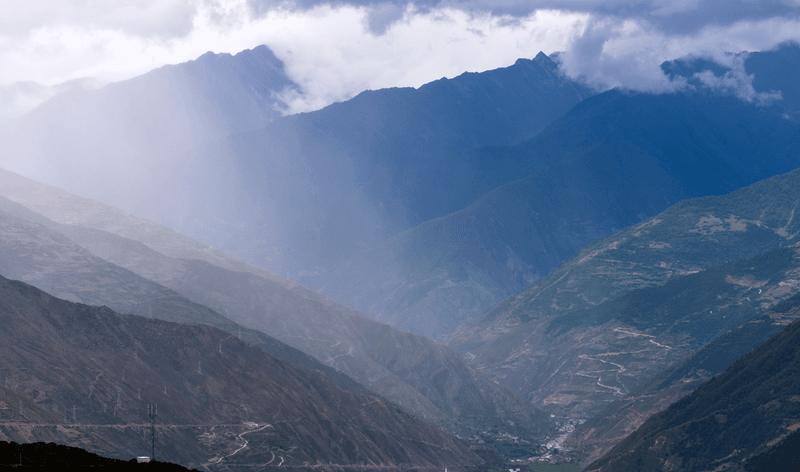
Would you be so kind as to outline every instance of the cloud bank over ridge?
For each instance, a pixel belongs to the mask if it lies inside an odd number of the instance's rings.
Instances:
[[[164,64],[192,60],[207,51],[232,53],[266,43],[286,65],[289,74],[305,93],[286,96],[286,113],[312,110],[351,97],[362,90],[396,86],[418,86],[441,77],[451,77],[465,71],[479,71],[510,65],[516,58],[560,51],[563,70],[572,77],[579,77],[600,89],[618,87],[649,91],[670,91],[683,84],[668,81],[658,66],[661,62],[690,54],[725,62],[727,53],[768,49],[787,40],[800,41],[800,0],[736,1],[708,0],[530,0],[420,0],[412,2],[404,0],[194,0],[133,0],[124,3],[33,0],[10,9],[0,20],[0,90],[10,97],[4,103],[16,104],[18,110],[5,109],[0,117],[9,117],[32,105],[31,99],[18,100],[12,95],[22,81],[48,87],[89,76],[104,82],[123,80]]]

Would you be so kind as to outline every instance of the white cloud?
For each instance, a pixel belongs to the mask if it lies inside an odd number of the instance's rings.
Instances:
[[[99,30],[110,29],[132,35],[147,37],[155,36],[172,37],[185,35],[191,30],[192,20],[202,3],[197,1],[173,0],[137,0],[115,1],[91,0],[27,0],[23,2],[18,2],[12,7],[4,7],[4,15],[0,17],[0,30],[6,35],[18,36],[39,28],[57,28],[65,26]]]
[[[584,15],[542,11],[520,21],[512,22],[487,14],[471,15],[459,10],[440,10],[414,14],[409,12],[382,35],[375,36],[366,31],[362,24],[365,13],[364,9],[319,7],[315,15],[301,16],[292,15],[286,30],[273,31],[265,41],[287,65],[288,72],[299,84],[306,95],[289,97],[290,112],[311,110],[332,102],[346,99],[363,90],[397,86],[418,86],[442,77],[452,77],[467,71],[480,71],[509,65],[521,57],[532,57],[540,51],[550,53],[566,47],[588,17]]]
[[[740,98],[748,97],[757,101],[770,98],[753,95],[741,87],[752,83],[752,78],[745,75],[743,65],[732,52],[765,50],[788,40],[800,41],[800,20],[792,18],[773,18],[755,21],[742,21],[726,26],[712,25],[690,34],[667,34],[645,20],[633,20],[614,17],[593,17],[583,34],[575,40],[561,57],[563,70],[571,77],[581,79],[600,89],[616,87],[649,92],[667,92],[682,88],[685,81],[670,82],[660,69],[660,64],[666,61],[690,55],[706,57],[722,65],[733,69],[722,82],[714,82],[714,87],[739,94]],[[703,75],[708,84],[712,84],[711,76]]]
[[[32,80],[47,87],[82,77],[94,77],[104,82],[122,80],[163,65],[194,59],[207,51],[233,53],[265,43],[284,61],[289,73],[306,94],[287,97],[290,112],[310,110],[350,97],[361,90],[395,86],[417,86],[444,76],[451,77],[466,71],[480,71],[512,64],[516,58],[561,50],[564,70],[573,77],[581,77],[600,88],[623,87],[639,90],[669,90],[682,85],[669,83],[658,66],[661,62],[689,54],[704,54],[724,61],[725,52],[765,49],[787,39],[800,40],[800,23],[795,0],[757,2],[735,0],[726,4],[720,0],[535,0],[420,0],[412,4],[403,0],[356,0],[325,2],[306,0],[128,0],[122,3],[91,0],[18,2],[0,18],[0,85],[11,91],[10,84]],[[18,111],[35,102],[34,94],[6,99]],[[675,27],[691,17],[707,22],[689,27]],[[11,105],[6,106],[0,116],[9,116]]]
[[[728,54],[715,61],[731,69],[720,76],[715,75],[712,71],[706,70],[693,74],[704,86],[724,94],[729,94],[747,102],[763,105],[782,99],[781,91],[761,92],[756,92],[753,86],[754,75],[746,73],[745,62],[749,53],[741,53],[737,54]]]
[[[318,108],[334,101],[347,99],[362,90],[394,86],[417,86],[443,76],[451,77],[466,71],[479,71],[511,64],[519,57],[532,57],[541,50],[549,53],[566,47],[587,15],[542,11],[521,19],[448,9],[424,11],[409,7],[399,12],[390,7],[321,6],[305,10],[274,9],[256,17],[251,14],[245,0],[196,4],[190,32],[168,38],[106,27],[97,27],[78,22],[40,26],[18,36],[0,36],[0,62],[7,66],[0,70],[0,85],[31,80],[48,86],[81,77],[95,77],[104,81],[115,81],[138,75],[161,65],[191,60],[208,51],[233,53],[265,43],[286,63],[288,72],[307,92],[302,99],[294,98],[289,105],[292,112]]]

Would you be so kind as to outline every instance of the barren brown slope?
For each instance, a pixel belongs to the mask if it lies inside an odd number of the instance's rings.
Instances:
[[[431,470],[451,469],[466,470],[481,462],[466,445],[377,398],[343,392],[314,374],[299,370],[218,329],[201,325],[181,325],[129,315],[120,315],[107,308],[92,307],[57,299],[27,284],[0,278],[0,368],[9,373],[8,388],[31,399],[36,405],[77,430],[91,432],[115,447],[120,454],[138,455],[149,450],[145,424],[148,403],[158,403],[157,456],[190,467],[203,466],[213,470],[238,470],[242,465],[313,467],[325,470],[380,470],[385,468]]]

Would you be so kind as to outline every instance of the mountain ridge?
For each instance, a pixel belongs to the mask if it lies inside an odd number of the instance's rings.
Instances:
[[[800,322],[796,321],[735,362],[723,373],[711,379],[692,393],[651,418],[602,458],[589,465],[587,471],[630,470],[630,466],[642,471],[672,469],[691,471],[700,470],[736,470],[755,455],[766,450],[798,428],[799,397],[793,395],[797,390],[797,335]]]
[[[0,362],[10,374],[7,383],[19,394],[27,396],[44,409],[63,417],[62,429],[93,432],[121,452],[131,455],[150,448],[144,432],[147,403],[158,403],[158,456],[191,467],[200,466],[217,470],[237,470],[237,464],[267,466],[276,457],[282,457],[288,466],[342,470],[351,465],[368,470],[390,467],[438,470],[446,464],[466,471],[481,462],[466,445],[378,398],[344,392],[313,374],[295,368],[216,328],[200,325],[182,325],[130,315],[120,315],[105,307],[92,307],[59,300],[25,283],[0,278],[0,312],[5,328],[1,333],[5,353]],[[240,442],[245,432],[253,446],[242,448]]]
[[[800,194],[800,171],[796,170],[721,196],[696,198],[678,203],[656,216],[589,245],[550,274],[498,305],[477,322],[463,326],[449,341],[449,345],[465,353],[479,370],[539,406],[545,406],[556,414],[586,419],[646,378],[653,374],[687,352],[676,349],[686,339],[676,331],[668,336],[663,332],[651,332],[652,325],[637,325],[634,318],[617,320],[613,300],[633,299],[635,288],[654,292],[683,284],[698,290],[680,277],[700,277],[699,271],[711,271],[711,267],[734,259],[757,256],[796,242],[798,220],[792,215]],[[753,311],[765,309],[795,292],[794,275],[775,273],[768,289],[746,303]],[[718,278],[723,285],[739,290],[737,297],[746,297],[751,283],[767,283],[762,274],[749,274],[750,266],[743,266],[734,272],[718,274]],[[698,318],[692,326],[701,327],[703,320],[722,322],[726,312],[715,312]],[[611,353],[633,352],[635,343],[642,352],[641,356],[614,358]],[[603,387],[592,385],[596,377],[628,379],[621,384],[602,380]],[[624,374],[611,364],[598,363],[597,359],[622,365],[627,369]],[[679,327],[677,320],[663,320],[667,327]],[[724,271],[738,266],[732,262],[715,270]],[[597,310],[607,306],[608,315],[598,316]],[[745,312],[735,311],[736,316],[744,316]]]

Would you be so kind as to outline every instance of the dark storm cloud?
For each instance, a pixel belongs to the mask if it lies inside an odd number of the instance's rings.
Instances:
[[[401,0],[249,0],[251,11],[257,15],[277,9],[304,10],[322,5],[367,7],[370,30],[380,34],[393,22],[402,18],[402,13],[410,4],[422,14],[434,8],[452,8],[470,12],[517,17],[526,16],[537,10],[548,9],[587,13],[626,19],[645,20],[666,34],[690,34],[710,25],[723,27],[742,21],[757,21],[775,17],[800,17],[800,3],[796,0],[615,0],[598,1],[578,0],[537,0],[531,1],[509,0],[421,0],[412,2]]]

